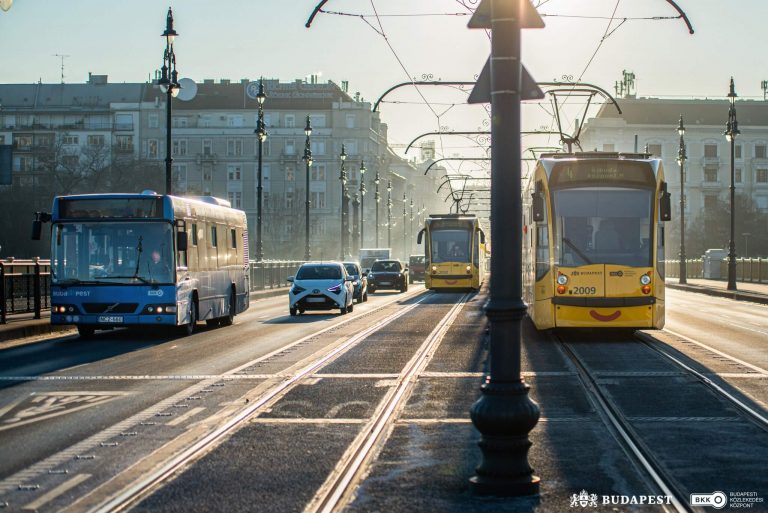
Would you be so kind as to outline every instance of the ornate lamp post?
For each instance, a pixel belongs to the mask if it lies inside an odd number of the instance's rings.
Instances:
[[[173,23],[173,17],[171,8],[169,7],[167,15],[166,28],[162,35],[166,40],[166,47],[164,51],[163,64],[161,71],[161,77],[158,82],[161,91],[166,94],[166,150],[165,169],[166,195],[172,194],[172,121],[172,110],[171,99],[179,94],[180,87],[178,80],[178,73],[176,67],[176,60],[174,50],[174,44],[175,38],[179,34],[174,30]]]
[[[687,159],[686,148],[684,140],[684,135],[685,131],[682,114],[679,121],[678,132],[680,137],[677,161],[680,167],[680,240],[679,263],[679,284],[687,284],[687,275],[685,246],[685,195],[684,191],[685,175],[685,162]]]
[[[352,228],[352,254],[354,255],[359,254],[360,242],[359,221],[360,203],[360,195],[356,192],[352,200],[353,211]]]
[[[263,80],[260,80],[258,93],[256,98],[258,103],[258,114],[257,127],[255,131],[258,141],[258,160],[257,183],[257,226],[256,259],[261,262],[264,256],[263,251],[262,224],[263,187],[262,180],[262,167],[263,143],[267,138],[268,134],[264,125],[263,110],[263,106],[266,96],[264,91]]]
[[[346,186],[347,180],[347,176],[345,168],[345,161],[347,157],[344,144],[342,144],[341,153],[339,157],[341,162],[339,179],[341,183],[340,212],[341,212],[340,225],[340,260],[343,261],[347,253],[346,246],[346,234],[347,228],[346,223],[347,219],[346,204],[347,191]]]
[[[737,97],[735,90],[733,77],[731,77],[728,96],[730,104],[727,123],[724,133],[728,142],[730,143],[730,234],[728,258],[728,277],[727,290],[737,290],[736,281],[736,260],[735,237],[735,153],[735,139],[740,133],[736,116],[735,102]]]
[[[410,222],[411,244],[411,248],[413,245],[413,236],[414,230],[413,232],[414,211],[414,204],[412,196],[410,199]]]
[[[375,216],[376,234],[376,238],[375,245],[377,248],[380,246],[379,241],[379,205],[381,198],[379,190],[380,177],[378,167],[376,173],[374,180],[375,188],[375,199],[376,205]]]
[[[309,114],[306,118],[306,123],[304,131],[306,136],[304,153],[303,158],[306,168],[305,212],[305,260],[307,261],[311,260],[310,239],[310,168],[312,164],[312,156],[310,144],[310,137],[312,132],[312,128]]]
[[[387,216],[388,240],[387,238],[388,243],[387,247],[391,249],[392,245],[391,238],[392,216],[392,202],[391,195],[392,187],[391,180],[388,180],[387,190],[388,194],[387,205],[387,212],[388,212]]]
[[[408,261],[407,238],[406,224],[407,218],[407,212],[406,208],[407,204],[407,199],[406,194],[404,191],[402,200],[403,202],[403,225],[402,229],[403,233],[403,248],[404,262]]]
[[[360,168],[359,167],[360,177],[359,193],[360,201],[360,247],[365,247],[364,230],[364,198],[366,191],[365,183],[364,179],[364,175],[366,171],[364,161],[361,161]],[[354,224],[357,226],[357,223]]]

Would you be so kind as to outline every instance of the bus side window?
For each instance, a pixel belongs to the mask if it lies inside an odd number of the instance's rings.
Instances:
[[[187,240],[187,249],[182,251],[177,249],[177,267],[188,267],[188,257],[189,243]],[[176,225],[176,233],[186,233],[186,224],[181,225]]]

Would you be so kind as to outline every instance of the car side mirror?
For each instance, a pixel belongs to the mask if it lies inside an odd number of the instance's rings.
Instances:
[[[186,232],[180,232],[182,231],[178,232],[177,233],[177,250],[180,251],[186,251],[188,246],[188,237]]]
[[[417,239],[417,243],[418,245],[422,244],[422,240],[425,229],[421,229],[418,234]]]
[[[667,192],[667,186],[666,182],[662,183],[660,198],[660,211],[659,213],[661,221],[671,221],[671,194]]]
[[[294,282],[295,278],[295,276],[288,276],[286,279],[287,282]]]
[[[545,205],[543,195],[540,193],[534,193],[532,196],[532,216],[534,222],[540,222],[544,221]]]
[[[350,282],[352,282],[356,279],[352,276],[347,276],[345,279],[345,281]]]
[[[368,270],[364,270],[362,273],[363,278],[364,277],[367,277],[369,273],[369,271]]]

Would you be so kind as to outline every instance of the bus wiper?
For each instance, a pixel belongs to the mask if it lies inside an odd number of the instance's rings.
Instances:
[[[108,276],[103,278],[112,279],[136,279],[144,283],[148,284],[151,282],[150,281],[143,277],[137,274],[135,274],[131,276],[124,275],[126,276]]]
[[[140,266],[141,257],[143,252],[143,248],[142,243],[143,237],[140,235],[138,238],[138,244],[136,248],[137,252],[137,260],[135,269],[133,278],[138,278],[138,277]]]
[[[583,259],[586,263],[590,265],[594,263],[575,245],[575,244],[567,238],[564,237],[562,240],[575,251],[577,255]]]
[[[79,279],[75,278],[69,278],[63,280],[57,281],[56,280],[55,285],[64,286],[66,286],[80,284],[83,282]]]

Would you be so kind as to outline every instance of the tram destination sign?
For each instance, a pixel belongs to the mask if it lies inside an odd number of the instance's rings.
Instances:
[[[59,205],[59,217],[70,219],[99,218],[163,218],[163,205],[161,197],[146,197],[144,198],[93,198],[61,199]]]
[[[641,162],[614,160],[590,160],[585,161],[561,162],[556,164],[552,171],[550,181],[551,186],[586,185],[609,185],[616,184],[654,186],[655,182],[654,174],[650,164]]]

